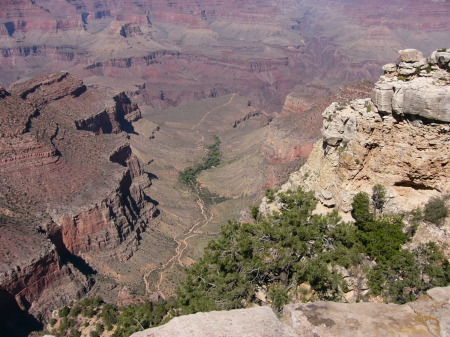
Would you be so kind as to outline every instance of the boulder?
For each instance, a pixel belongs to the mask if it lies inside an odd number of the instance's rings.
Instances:
[[[384,65],[382,68],[382,70],[386,73],[391,73],[396,71],[397,69],[397,68],[396,64],[392,63],[391,63]]]
[[[375,84],[375,87],[372,92],[372,100],[375,106],[377,107],[378,111],[388,113],[392,113],[392,98],[394,93],[393,89],[395,85],[391,82],[380,81]]]
[[[396,92],[393,97],[393,106],[395,111],[399,113],[420,116],[429,119],[444,122],[450,122],[450,86],[435,86],[432,78],[418,78],[413,81],[407,83]]]
[[[324,111],[323,116],[324,119],[322,131],[324,142],[332,146],[337,146],[341,144],[341,143],[346,144],[352,137],[355,131],[356,127],[356,118],[352,112],[353,110],[348,106],[342,106],[337,103],[333,103]]]
[[[444,68],[450,69],[449,67],[450,57],[450,52],[437,52],[435,55],[437,63],[440,67],[446,69]]]
[[[417,62],[423,59],[423,54],[419,51],[415,49],[407,49],[403,50],[400,50],[398,53],[398,60],[401,62]]]

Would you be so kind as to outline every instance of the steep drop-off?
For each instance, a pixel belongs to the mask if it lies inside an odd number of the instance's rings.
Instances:
[[[129,125],[128,119],[135,119],[141,112],[121,93],[112,98],[87,88],[79,78],[64,72],[14,84],[10,87],[8,92],[2,89],[0,111],[1,120],[0,203],[1,278],[0,289],[2,311],[7,309],[13,299],[17,307],[41,320],[46,320],[50,310],[80,296],[92,286],[89,276],[102,267],[104,259],[127,260],[136,248],[140,235],[150,223],[156,210],[155,206],[143,190],[151,184],[149,178],[143,171],[137,158],[133,155],[127,139],[120,131]]]

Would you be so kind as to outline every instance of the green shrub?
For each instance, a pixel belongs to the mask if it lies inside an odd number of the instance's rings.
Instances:
[[[270,201],[268,202],[273,202],[275,199],[275,191],[272,189],[268,188],[269,189],[266,189],[265,194],[266,198]]]
[[[253,220],[257,220],[259,216],[259,207],[254,205],[251,205],[250,208],[250,215]]]
[[[279,310],[285,305],[289,303],[289,298],[287,290],[285,286],[278,284],[276,284],[269,289],[269,293],[268,296],[269,298],[272,302],[273,307]]]
[[[387,201],[387,195],[385,187],[380,184],[378,184],[373,187],[372,192],[372,200],[374,208],[382,213]]]
[[[446,197],[434,197],[429,200],[425,206],[424,211],[424,220],[432,223],[438,225],[442,225],[445,219],[448,215],[448,208],[446,204]]]
[[[67,317],[70,311],[70,308],[67,306],[63,307],[63,308],[59,310],[58,314],[60,318],[62,318]]]
[[[81,304],[77,303],[75,304],[74,304],[70,310],[69,315],[69,316],[74,318],[78,316],[82,311],[82,307]]]
[[[368,194],[364,192],[359,192],[354,196],[352,204],[352,213],[351,211],[352,216],[355,220],[358,226],[362,228],[365,223],[373,220],[373,216],[370,210],[370,199]]]
[[[96,326],[96,331],[100,334],[102,334],[103,333],[105,329],[103,324],[99,323],[97,323]]]
[[[70,331],[70,337],[81,337],[81,332],[74,328],[73,327]]]
[[[117,311],[115,307],[113,305],[109,304],[105,304],[100,315],[104,324],[106,325],[107,329],[108,330],[112,330],[108,327],[112,327],[117,321]]]

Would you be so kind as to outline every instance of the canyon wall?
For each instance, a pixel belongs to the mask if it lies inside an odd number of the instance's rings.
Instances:
[[[140,117],[140,110],[121,92],[111,97],[86,87],[80,79],[64,72],[13,84],[8,91],[1,89],[1,133],[0,176],[1,185],[0,211],[1,270],[0,285],[1,303],[9,303],[6,298],[14,298],[17,307],[42,321],[48,319],[48,311],[82,295],[93,285],[90,275],[102,266],[105,259],[121,261],[127,260],[137,248],[141,234],[149,226],[156,211],[156,207],[145,191],[150,184],[149,178],[132,152],[130,145],[122,129],[132,127],[130,122]]]
[[[317,85],[334,88],[344,83],[368,78],[377,79],[382,61],[393,56],[398,49],[412,47],[430,50],[450,43],[448,36],[448,2],[398,0],[373,3],[361,0],[337,1],[285,0],[233,1],[225,3],[214,1],[182,2],[152,1],[101,1],[79,0],[70,2],[59,0],[33,2],[22,0],[9,0],[2,4],[0,16],[0,78],[5,86],[21,78],[40,75],[64,69],[99,83],[98,77],[119,78],[135,84],[146,82],[146,89],[141,91],[146,103],[157,108],[166,108],[194,100],[233,93],[244,94],[257,106],[271,112],[280,110],[288,93]]]

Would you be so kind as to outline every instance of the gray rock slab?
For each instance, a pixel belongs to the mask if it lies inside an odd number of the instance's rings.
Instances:
[[[342,336],[363,337],[396,336],[422,337],[433,336],[429,331],[425,322],[419,318],[411,308],[407,306],[392,305],[376,303],[356,303],[352,304],[329,302],[314,302],[316,303],[289,305],[285,307],[285,318],[287,323],[291,325],[297,334],[301,336],[331,336],[338,337]]]
[[[240,309],[228,311],[219,311],[204,313],[198,313],[174,318],[169,322],[162,326],[145,330],[140,332],[134,333],[131,337],[238,337],[298,337],[289,326],[283,325],[269,307],[257,307],[248,309]]]

